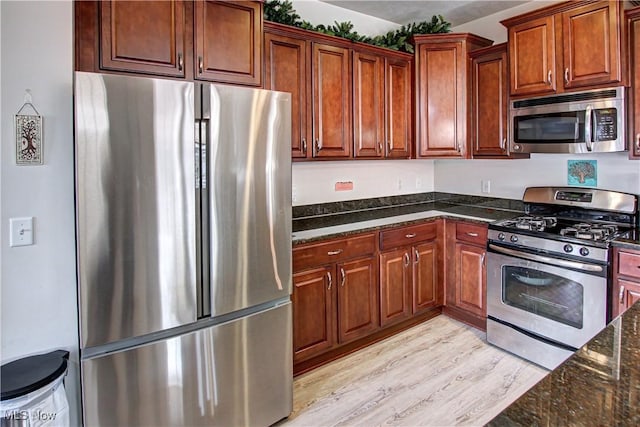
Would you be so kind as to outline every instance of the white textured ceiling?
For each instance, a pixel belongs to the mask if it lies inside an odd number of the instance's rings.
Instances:
[[[453,27],[469,22],[530,1],[531,0],[474,0],[470,1],[458,0],[441,1],[421,0],[408,1],[404,0],[389,0],[385,1],[367,0],[320,0],[334,5],[403,25],[408,23],[429,20],[435,15],[442,15],[446,21],[450,22]]]

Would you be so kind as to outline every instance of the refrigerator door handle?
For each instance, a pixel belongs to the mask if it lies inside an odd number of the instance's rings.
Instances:
[[[199,277],[198,288],[199,292],[198,297],[198,318],[207,317],[211,315],[210,267],[209,260],[210,253],[209,222],[209,200],[208,177],[208,143],[210,139],[209,134],[210,125],[208,119],[200,119],[196,121],[199,127],[199,143],[196,143],[196,155],[198,159],[199,173],[196,178],[198,187],[196,198],[199,202],[197,212],[198,236],[197,241],[200,255],[197,260]]]

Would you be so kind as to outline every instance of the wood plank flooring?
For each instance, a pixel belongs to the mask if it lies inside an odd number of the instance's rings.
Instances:
[[[409,330],[296,378],[294,382],[294,409],[288,420],[281,421],[280,426],[429,426],[484,425],[545,375],[547,371],[487,344],[484,333],[444,316],[439,316]]]

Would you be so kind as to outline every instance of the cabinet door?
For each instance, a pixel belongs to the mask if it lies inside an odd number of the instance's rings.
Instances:
[[[537,19],[509,28],[510,81],[511,95],[542,94],[556,91],[556,81],[554,73],[556,69],[555,56],[555,40],[554,17],[550,16]]]
[[[636,301],[640,300],[640,282],[631,281],[619,278],[615,282],[613,289],[616,293],[613,298],[612,317],[616,317],[621,314],[633,305]]]
[[[386,136],[385,141],[386,157],[391,158],[407,158],[411,157],[412,137],[412,104],[411,63],[407,61],[387,59],[385,62],[386,88]]]
[[[621,81],[620,50],[620,39],[618,35],[619,21],[619,5],[617,1],[599,2],[567,11],[562,14],[563,48],[563,80],[565,88],[572,88],[617,82]]]
[[[183,1],[173,0],[169,1],[100,1],[101,41],[100,68],[108,70],[126,71],[184,77],[185,29],[185,5]]]
[[[508,156],[507,139],[508,119],[507,90],[507,53],[505,48],[500,51],[492,52],[483,56],[472,58],[472,86],[471,137],[474,157],[481,156]]]
[[[640,11],[637,17],[632,21],[630,26],[631,32],[630,36],[631,40],[630,46],[632,58],[632,77],[633,94],[631,107],[632,109],[630,117],[631,122],[632,136],[628,141],[632,141],[632,146],[629,146],[630,158],[640,158]]]
[[[436,242],[430,242],[418,245],[412,247],[413,253],[413,302],[413,313],[415,314],[426,309],[442,305],[443,301],[443,296],[438,287],[437,248]]]
[[[381,157],[384,152],[382,144],[384,136],[384,60],[379,56],[353,52],[353,73],[354,95],[353,99],[354,129],[354,157]]]
[[[411,305],[409,301],[411,277],[411,264],[410,248],[406,248],[380,253],[380,310],[381,326],[385,326],[411,317]]]
[[[351,128],[351,94],[349,49],[319,44],[313,44],[313,70],[312,74],[313,84],[313,157],[350,157],[352,135]]]
[[[209,1],[197,0],[195,4],[195,34],[196,70],[195,75],[196,79],[227,83],[243,84],[257,86],[261,86],[262,40],[262,3],[255,1],[229,1],[213,0]]]
[[[423,157],[436,156],[453,156],[464,157],[466,150],[466,142],[464,108],[467,90],[463,85],[463,75],[467,59],[462,57],[462,48],[460,43],[439,43],[433,46],[425,45],[419,45],[418,59],[419,63],[418,74],[419,89],[418,98],[418,114],[419,156]]]
[[[338,342],[342,344],[367,335],[379,328],[379,317],[376,272],[376,263],[373,257],[364,259],[338,264],[336,285],[338,296]]]
[[[307,76],[309,72],[307,68],[307,41],[268,33],[265,33],[264,39],[265,47],[265,80],[264,85],[265,89],[287,92],[291,93],[291,111],[292,115],[291,124],[292,129],[291,148],[293,158],[307,158],[310,122],[310,111],[307,106],[309,88]]]
[[[293,333],[294,361],[306,359],[322,352],[332,347],[335,342],[335,326],[334,322],[335,316],[334,295],[335,278],[334,265],[331,266],[313,269],[298,273],[293,275],[293,291],[292,295],[293,315]]]
[[[456,258],[456,306],[469,312],[479,316],[486,317],[486,276],[484,272],[485,249],[484,248],[457,242],[455,254]]]

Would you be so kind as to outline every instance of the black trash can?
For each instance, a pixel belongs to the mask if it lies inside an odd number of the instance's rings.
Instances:
[[[69,351],[57,350],[49,353],[26,357],[5,364],[0,367],[1,388],[0,399],[0,427],[29,426],[44,426],[49,427],[58,426],[69,427],[69,409],[63,381],[67,371]]]

